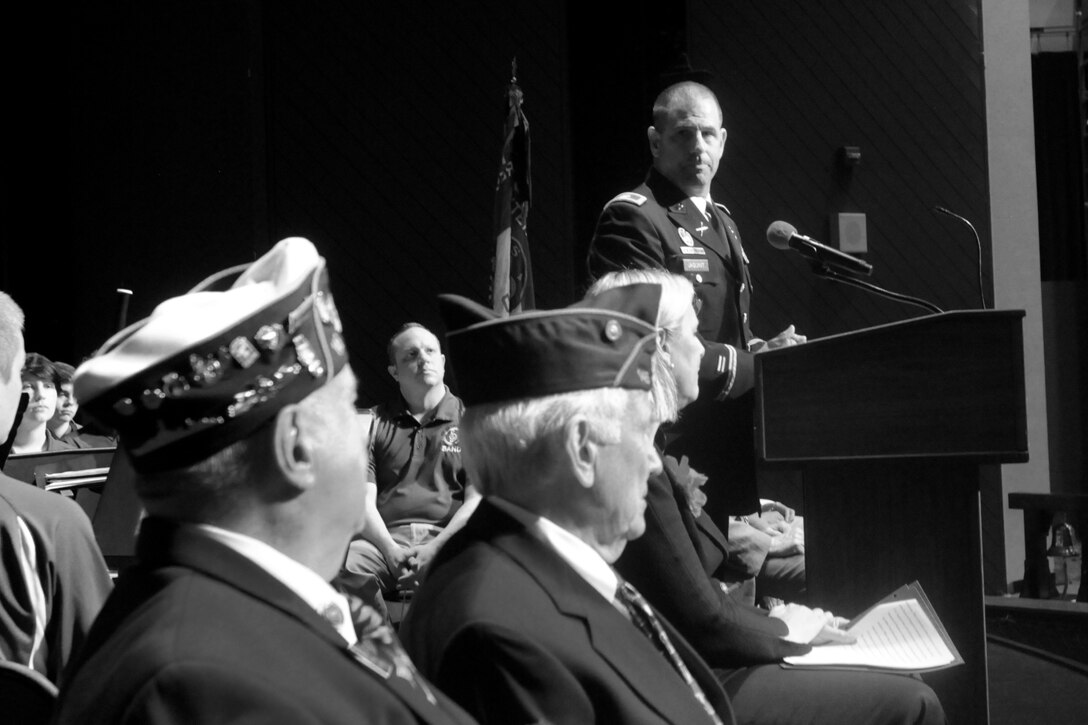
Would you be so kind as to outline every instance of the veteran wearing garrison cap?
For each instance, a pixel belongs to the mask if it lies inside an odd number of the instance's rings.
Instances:
[[[360,527],[365,504],[366,432],[354,411],[356,381],[349,363],[323,260],[307,240],[285,239],[257,262],[213,276],[191,293],[161,303],[147,319],[119,333],[77,371],[73,385],[86,413],[119,432],[119,455],[127,455],[139,475],[136,489],[146,510],[137,541],[138,563],[124,573],[61,685],[59,723],[216,723],[220,722],[395,723],[464,723],[472,720],[417,673],[385,623],[336,592],[328,583],[338,570],[350,539]]]
[[[478,719],[489,723],[732,723],[730,703],[705,664],[683,640],[611,567],[628,541],[643,534],[647,478],[662,467],[652,443],[658,425],[650,391],[652,354],[658,342],[657,320],[660,285],[639,285],[609,292],[570,308],[498,318],[489,310],[460,297],[440,299],[447,329],[447,351],[467,407],[462,419],[462,449],[469,470],[485,497],[466,525],[439,552],[401,627],[402,638],[418,667]]]

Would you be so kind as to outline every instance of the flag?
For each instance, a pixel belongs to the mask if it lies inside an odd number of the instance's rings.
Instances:
[[[527,221],[531,200],[529,123],[522,109],[523,95],[516,82],[516,60],[513,74],[507,93],[507,114],[500,167],[497,181],[494,226],[496,245],[492,277],[491,302],[495,312],[506,315],[535,307],[533,284],[527,234]]]

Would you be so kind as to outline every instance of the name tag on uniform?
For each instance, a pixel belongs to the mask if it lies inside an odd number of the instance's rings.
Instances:
[[[685,272],[709,272],[709,261],[704,259],[687,259],[686,257],[683,261],[683,267]]]
[[[687,254],[700,255],[705,256],[706,254],[704,247],[690,246],[681,246],[680,250],[682,254]]]

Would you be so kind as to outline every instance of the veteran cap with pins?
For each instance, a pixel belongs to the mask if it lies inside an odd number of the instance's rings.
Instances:
[[[329,286],[325,262],[310,241],[297,237],[282,240],[256,262],[228,269],[211,276],[188,293],[160,303],[149,317],[122,330],[77,369],[73,382],[75,395],[85,413],[118,432],[119,444],[130,454],[134,467],[142,471],[163,471],[195,463],[248,436],[287,404],[298,402],[328,382],[349,362],[340,320]]]
[[[656,284],[636,284],[613,289],[565,308],[545,311],[539,310],[502,317],[482,305],[455,295],[440,295],[439,304],[447,329],[447,353],[463,400],[468,406],[599,388],[651,389],[652,356],[657,344],[657,319],[662,287]]]

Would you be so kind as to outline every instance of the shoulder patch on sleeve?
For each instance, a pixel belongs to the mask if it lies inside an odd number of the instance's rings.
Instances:
[[[617,202],[623,202],[639,206],[643,205],[647,201],[647,197],[636,192],[625,192],[619,194],[609,201],[606,207]]]

